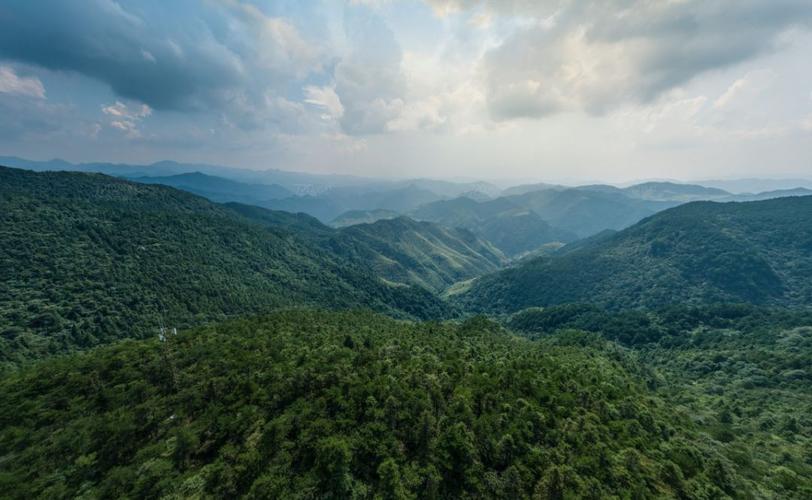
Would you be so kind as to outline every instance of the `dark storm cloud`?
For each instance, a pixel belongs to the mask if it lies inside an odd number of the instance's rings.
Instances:
[[[226,27],[218,26],[216,17],[194,19],[194,10],[172,9],[153,10],[159,3],[144,2],[133,4],[136,8],[127,9],[110,0],[97,0],[86,2],[50,0],[10,0],[0,6],[0,57],[38,65],[53,70],[74,71],[107,83],[118,95],[143,102],[156,109],[178,109],[192,107],[211,100],[213,95],[236,84],[240,80],[243,70],[241,60],[226,44],[228,33]],[[138,14],[152,14],[149,18]]]

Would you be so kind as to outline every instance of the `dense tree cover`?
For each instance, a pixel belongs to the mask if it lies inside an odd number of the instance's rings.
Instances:
[[[292,306],[365,307],[403,317],[433,318],[450,314],[447,306],[421,287],[390,286],[367,270],[315,246],[290,227],[261,224],[231,209],[187,193],[162,186],[137,184],[100,175],[75,173],[38,173],[0,167],[0,365],[28,358],[106,343],[116,339],[150,334],[161,324],[184,326],[241,314]]]
[[[773,305],[812,305],[812,197],[743,204],[692,204],[652,217],[625,231],[602,234],[451,290],[456,302],[470,310],[495,312],[518,337],[479,316],[459,324],[409,321],[448,318],[456,311],[429,292],[501,264],[500,252],[468,232],[400,218],[336,230],[308,216],[236,204],[219,205],[174,189],[136,184],[97,175],[0,170],[0,368],[11,368],[0,376],[0,491],[4,497],[289,498],[812,498],[812,310]],[[507,208],[496,225],[505,232],[537,216]],[[160,326],[204,325],[162,341],[155,337]],[[319,312],[307,308],[343,309],[363,307],[389,314]],[[50,356],[109,343],[84,354]],[[280,309],[269,316],[222,320]],[[710,305],[732,299],[743,303]]]
[[[563,250],[560,255],[542,257],[512,268],[478,279],[467,292],[456,297],[460,305],[476,311],[512,312],[530,307],[587,302],[618,309],[638,307],[653,308],[679,303],[747,302],[757,304],[812,306],[812,196],[741,203],[696,202],[661,212],[623,231],[596,239],[572,251]]]
[[[9,498],[140,497],[359,498],[694,498],[751,497],[757,490],[756,479],[741,476],[736,463],[718,450],[719,441],[697,434],[687,412],[671,406],[650,391],[654,376],[621,349],[586,333],[570,332],[535,342],[510,335],[485,319],[475,318],[460,325],[402,322],[369,313],[326,313],[297,310],[203,327],[166,340],[125,341],[83,354],[51,358],[0,379],[0,488]],[[792,466],[775,473],[792,483]]]
[[[505,324],[513,330],[534,338],[563,330],[574,329],[600,333],[607,339],[619,342],[630,347],[643,347],[657,343],[666,347],[682,345],[691,342],[691,332],[703,328],[722,329],[751,332],[756,331],[769,335],[770,330],[795,328],[812,324],[812,309],[765,308],[746,304],[713,304],[698,306],[680,305],[654,310],[636,310],[610,311],[591,304],[567,304],[545,308],[529,308],[509,316]]]
[[[672,207],[680,203],[676,201],[654,201],[630,197],[623,193],[608,191],[589,186],[581,188],[537,191],[507,198],[510,202],[531,210],[553,226],[574,233],[580,238],[588,237],[605,230],[619,230],[634,224],[644,218],[662,210]]]
[[[366,223],[373,223],[379,220],[392,219],[400,216],[400,214],[391,210],[381,209],[373,209],[371,210],[351,210],[343,213],[331,221],[330,224],[333,227],[344,227]]]
[[[417,285],[438,293],[456,282],[497,270],[506,260],[501,251],[465,229],[451,229],[427,222],[419,222],[406,217],[399,217],[379,220],[373,223],[354,225],[336,230],[307,215],[265,210],[251,205],[229,204],[228,206],[248,217],[274,228],[284,227],[312,245],[319,247],[334,256],[368,269],[389,282],[407,285]]]
[[[746,305],[717,305],[694,307],[673,307],[657,311],[631,311],[608,313],[593,306],[568,305],[523,311],[509,318],[509,325],[534,337],[545,338],[574,327],[598,333],[634,347],[639,361],[657,373],[649,384],[674,410],[691,416],[692,422],[730,463],[757,496],[769,498],[812,498],[812,331],[812,311],[757,308]],[[684,465],[697,459],[687,456],[676,462]],[[698,460],[696,467],[703,468],[708,465]]]
[[[506,260],[502,252],[489,243],[480,239],[468,230],[445,228],[429,222],[418,222],[405,217],[399,217],[394,219],[382,220],[369,224],[362,224],[344,228],[329,244],[334,253],[355,262],[365,263],[378,275],[395,282],[417,284],[438,293],[456,282],[498,270]]]
[[[553,242],[569,242],[578,238],[574,233],[553,227],[541,217],[525,207],[515,204],[507,198],[502,198],[481,202],[465,197],[461,197],[451,200],[444,200],[426,204],[413,211],[410,215],[416,219],[435,222],[448,227],[458,227],[468,229],[492,243],[507,255],[513,257],[532,251],[545,244]]]
[[[422,187],[412,182],[406,184],[382,185],[365,185],[338,187],[334,187],[316,195],[299,196],[282,199],[268,200],[261,205],[271,209],[292,212],[303,212],[318,218],[322,222],[328,223],[347,211],[354,210],[363,210],[382,209],[401,213],[405,213],[423,204],[439,200],[444,197],[426,187]]]
[[[130,177],[130,179],[140,183],[153,184],[162,184],[203,196],[214,202],[236,202],[258,204],[271,199],[278,199],[293,196],[292,192],[277,184],[247,183],[216,176],[204,174],[199,172],[192,172],[166,176],[144,176]]]

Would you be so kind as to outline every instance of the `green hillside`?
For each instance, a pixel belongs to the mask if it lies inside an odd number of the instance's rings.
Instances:
[[[331,221],[330,224],[333,227],[345,227],[358,224],[368,223],[372,223],[379,220],[396,218],[400,215],[396,212],[382,209],[374,209],[372,210],[351,210],[343,213]]]
[[[336,229],[324,225],[309,215],[267,210],[249,205],[229,204],[228,206],[254,221],[270,227],[281,227],[296,234],[301,240],[340,259],[370,270],[388,282],[404,285],[415,285],[437,292],[457,282],[498,270],[507,259],[496,247],[463,229],[451,229],[427,222],[420,222],[401,216],[391,219],[385,219],[369,224],[362,224]]]
[[[791,464],[762,480],[742,476],[751,469],[731,461],[714,438],[704,436],[686,408],[673,408],[648,388],[657,378],[620,349],[588,335],[571,332],[538,343],[510,336],[486,320],[474,319],[460,326],[404,323],[369,314],[335,314],[295,311],[201,328],[166,340],[127,341],[89,353],[48,360],[1,379],[0,387],[0,486],[6,498],[210,498],[511,498],[694,498],[753,497],[761,486],[786,494],[809,492]],[[774,477],[789,478],[788,488],[768,482]]]
[[[674,182],[647,182],[627,187],[622,190],[625,195],[636,198],[653,201],[676,201],[680,202],[701,201],[710,201],[723,199],[732,196],[729,192],[716,188],[711,188],[699,185],[672,183]]]
[[[414,183],[409,183],[404,185],[376,184],[365,186],[339,187],[333,188],[317,195],[298,196],[281,199],[268,200],[260,205],[271,209],[292,212],[301,212],[314,216],[324,223],[328,223],[348,211],[365,210],[385,210],[400,213],[405,213],[427,203],[436,201],[444,197]]]
[[[514,311],[528,307],[576,302],[601,304],[612,308],[651,307],[674,303],[747,302],[757,304],[812,305],[812,197],[791,197],[758,202],[730,203],[696,202],[662,212],[618,233],[597,239],[570,252],[565,250],[559,255],[539,258],[522,265],[480,278],[458,300],[467,307],[482,311]]]
[[[252,184],[234,181],[226,178],[209,175],[198,172],[166,176],[142,177],[131,178],[136,182],[150,184],[162,184],[203,196],[214,202],[225,202],[258,203],[273,199],[278,199],[293,196],[292,192],[279,185]]]
[[[468,229],[493,244],[508,256],[515,257],[535,250],[548,243],[574,241],[577,237],[573,233],[555,228],[535,213],[504,198],[482,202],[478,202],[466,197],[426,204],[409,214],[419,220],[432,221],[447,227]]]
[[[680,306],[654,311],[629,311],[609,313],[593,306],[566,305],[518,312],[509,320],[511,326],[531,337],[553,339],[572,328],[598,333],[634,349],[636,359],[657,374],[648,384],[655,393],[666,401],[674,413],[683,413],[701,432],[702,440],[715,443],[716,449],[750,486],[737,488],[733,498],[811,498],[812,486],[812,395],[809,390],[812,379],[812,311],[772,309],[743,305]],[[684,454],[678,462],[684,474],[707,469],[708,464]]]
[[[381,220],[371,224],[362,224],[344,228],[329,244],[335,253],[360,265],[365,264],[378,275],[392,282],[416,284],[437,292],[457,282],[498,270],[506,259],[500,250],[464,229],[450,229],[428,222],[417,222],[404,216],[395,219]]]
[[[575,233],[579,237],[584,238],[609,229],[618,230],[632,225],[644,218],[662,210],[675,206],[680,202],[673,201],[655,201],[633,198],[619,192],[607,192],[586,188],[582,189],[550,190],[532,192],[507,198],[512,203],[530,210],[554,227]]]
[[[368,271],[309,244],[303,237],[285,228],[258,223],[225,206],[214,204],[194,195],[161,186],[137,184],[96,174],[66,173],[38,173],[0,167],[0,305],[0,362],[9,363],[33,356],[84,348],[121,338],[153,335],[161,323],[180,327],[231,316],[289,306],[316,306],[333,308],[366,307],[401,317],[436,317],[449,314],[446,306],[427,291],[413,287],[389,286]]]
[[[457,282],[498,270],[506,260],[503,254],[491,244],[478,238],[470,232],[463,229],[448,229],[432,223],[415,221],[406,217],[380,220],[371,224],[362,224],[336,229],[324,225],[309,215],[266,210],[258,207],[235,204],[228,204],[231,208],[259,223],[293,232],[310,246],[319,248],[337,258],[368,269],[389,282],[404,285],[416,285],[437,292]]]

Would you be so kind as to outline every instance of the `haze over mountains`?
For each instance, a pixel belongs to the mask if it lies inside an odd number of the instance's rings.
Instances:
[[[2,0],[0,7],[0,265],[0,499],[499,500],[812,500],[812,25],[812,0],[547,1],[507,0]]]
[[[566,303],[592,303],[612,308],[659,307],[676,303],[695,303],[742,302],[777,305],[811,305],[812,298],[812,196],[804,196],[743,203],[726,203],[696,202],[661,212],[625,230],[581,244],[570,251],[565,247],[558,255],[538,258],[515,267],[477,280],[459,299],[476,310],[514,311],[534,306],[547,306]]]
[[[327,225],[309,214],[263,209],[265,193],[289,189],[194,173],[129,180],[92,172],[41,172],[0,167],[0,376],[0,469],[4,490],[16,499],[38,494],[74,496],[80,491],[117,496],[159,494],[288,497],[303,489],[345,496],[360,489],[428,496],[525,497],[531,492],[544,499],[636,490],[643,497],[749,497],[759,493],[800,499],[812,490],[812,466],[805,459],[811,422],[794,417],[798,407],[812,409],[808,394],[812,293],[812,195],[746,202],[688,201],[698,196],[733,197],[701,186],[656,183],[621,189],[609,186],[554,187],[474,200],[438,183],[445,192],[433,192],[424,184],[331,187],[309,201],[334,191],[391,202],[401,193],[431,193],[436,199],[412,209],[351,211]],[[376,312],[332,312],[347,309],[370,309]],[[775,451],[762,451],[767,438]]]
[[[146,166],[93,163],[74,165],[60,160],[37,162],[11,157],[0,157],[0,164],[39,170],[72,170],[104,173],[145,183],[173,186],[208,198],[216,202],[236,202],[294,213],[307,213],[327,224],[342,226],[405,215],[417,220],[435,222],[449,229],[462,228],[493,244],[509,258],[521,257],[551,243],[567,243],[605,231],[623,229],[650,215],[685,202],[704,200],[721,201],[754,201],[786,196],[812,195],[812,181],[764,181],[762,185],[772,187],[790,185],[791,189],[734,194],[715,187],[669,182],[647,182],[624,187],[596,184],[573,187],[553,184],[526,184],[502,189],[485,182],[462,182],[422,179],[396,181],[337,175],[321,175],[274,170],[256,171],[208,165],[161,162]],[[738,186],[758,187],[756,179]]]

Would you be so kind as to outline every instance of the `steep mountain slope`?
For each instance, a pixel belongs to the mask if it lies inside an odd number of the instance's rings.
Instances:
[[[260,184],[251,184],[234,181],[225,178],[208,175],[196,172],[171,176],[157,177],[136,177],[130,179],[139,183],[153,184],[160,184],[177,188],[205,197],[212,201],[219,202],[236,202],[254,204],[272,199],[284,198],[293,196],[292,192],[277,184],[268,185]]]
[[[335,253],[355,262],[368,265],[376,274],[394,282],[417,284],[438,292],[458,281],[466,280],[499,269],[506,259],[500,251],[489,243],[482,241],[466,229],[448,229],[429,222],[417,222],[404,216],[395,219],[381,220],[371,224],[359,224],[344,229],[329,243]]]
[[[309,244],[304,238],[282,227],[254,222],[228,207],[212,203],[200,197],[162,186],[138,184],[96,174],[64,173],[42,173],[0,168],[0,325],[0,354],[6,363],[22,357],[92,346],[122,337],[153,335],[162,321],[169,325],[188,325],[217,318],[287,306],[367,307],[399,316],[434,317],[448,313],[446,307],[426,290],[403,286],[391,287],[364,269]]]
[[[407,212],[423,204],[440,200],[441,196],[431,191],[413,184],[401,186],[346,187],[331,189],[316,196],[300,196],[277,200],[270,200],[261,204],[263,207],[291,212],[302,212],[313,216],[326,223],[331,221],[343,213],[352,210],[367,210],[380,209],[402,213]]]
[[[716,188],[711,188],[699,185],[672,183],[674,182],[648,182],[639,184],[622,189],[623,193],[630,197],[653,201],[677,201],[681,202],[700,201],[710,201],[723,199],[731,195],[729,192]]]
[[[567,189],[568,187],[563,185],[544,183],[534,183],[532,184],[525,184],[508,187],[501,192],[501,196],[505,197],[525,194],[530,192],[546,190],[552,189],[556,190]]]
[[[724,301],[812,306],[812,197],[791,197],[758,202],[734,203],[695,202],[657,214],[632,227],[557,256],[540,258],[527,263],[477,280],[467,292],[458,297],[460,302],[475,310],[515,311],[530,306],[543,306],[572,302],[590,302],[616,308],[651,306],[684,302],[707,302]]]
[[[373,223],[379,220],[390,219],[397,218],[400,214],[391,210],[377,209],[371,210],[352,210],[343,213],[331,221],[330,225],[337,228],[350,226],[356,224]]]
[[[278,184],[299,195],[320,193],[335,187],[364,185],[377,182],[373,179],[346,175],[328,174],[312,174],[304,172],[295,172],[273,169],[259,170],[238,168],[216,165],[182,163],[164,160],[147,165],[139,165],[93,162],[76,164],[57,159],[49,161],[36,161],[13,157],[0,157],[0,165],[37,171],[69,171],[102,173],[108,175],[128,178],[139,177],[164,177],[197,172],[245,183],[256,183],[266,185]]]
[[[632,198],[620,193],[582,189],[538,191],[507,198],[511,203],[531,210],[540,217],[554,227],[575,233],[580,237],[587,237],[608,229],[621,229],[627,227],[656,212],[675,206],[678,202],[651,201]]]
[[[615,347],[581,334],[564,335],[546,343],[512,337],[485,320],[473,320],[460,325],[398,322],[372,314],[293,311],[206,327],[167,338],[124,342],[84,354],[49,360],[0,380],[0,484],[5,498],[512,498],[721,498],[730,495],[752,498],[760,485],[746,482],[736,465],[718,452],[719,443],[699,434],[686,409],[673,408],[646,388],[657,380]]]
[[[752,194],[743,194],[733,195],[730,197],[730,201],[758,201],[784,197],[797,196],[808,196],[812,195],[812,189],[809,189],[800,187],[798,188],[768,191]]]
[[[503,254],[489,243],[462,229],[448,229],[432,223],[415,221],[405,217],[401,217],[336,229],[324,225],[308,215],[266,210],[258,207],[235,204],[228,205],[243,215],[269,227],[281,227],[294,233],[311,247],[318,248],[340,259],[371,270],[389,282],[404,285],[417,285],[438,292],[458,281],[469,279],[498,269],[506,260]]]
[[[679,202],[720,200],[732,196],[729,192],[716,188],[707,187],[695,184],[687,184],[672,182],[645,182],[623,188],[604,184],[581,185],[572,187],[540,183],[518,186],[503,191],[502,196],[522,195],[540,191],[565,191],[573,189],[611,194],[621,194],[631,198],[652,201],[666,201]]]
[[[464,197],[451,200],[437,202],[425,205],[413,211],[410,215],[419,220],[432,221],[447,227],[457,227],[470,230],[493,244],[508,256],[514,257],[537,249],[543,245],[553,242],[567,242],[576,239],[576,235],[570,232],[554,228],[535,213],[514,203],[510,198],[500,198],[484,202],[478,202],[469,198]]]

